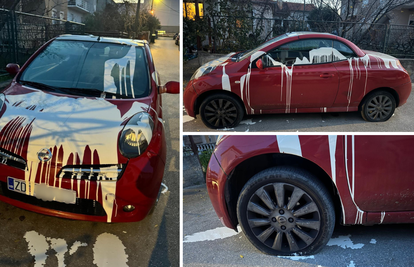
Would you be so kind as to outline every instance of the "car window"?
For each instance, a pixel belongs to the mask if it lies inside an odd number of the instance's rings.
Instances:
[[[333,43],[333,45],[334,49],[335,49],[347,58],[357,57],[357,56],[351,48],[350,48],[345,44],[339,41],[335,40]]]
[[[28,81],[40,83],[59,88],[64,88],[81,89],[85,90],[92,89],[124,95],[137,98],[146,96],[150,93],[149,73],[147,61],[145,55],[144,47],[104,43],[72,41],[61,41],[57,40],[52,43],[42,52],[34,60],[23,73],[20,79],[24,81]]]
[[[256,48],[249,51],[242,55],[237,61],[241,61],[247,58],[252,55],[256,52],[275,42],[276,42],[288,37],[286,34],[282,34],[284,35],[281,35],[272,39],[271,39],[257,47]]]
[[[314,64],[332,62],[332,40],[328,39],[306,39],[288,43],[274,49],[267,53],[274,61],[279,62],[287,66],[297,65],[302,64]],[[271,60],[274,66],[276,64]]]

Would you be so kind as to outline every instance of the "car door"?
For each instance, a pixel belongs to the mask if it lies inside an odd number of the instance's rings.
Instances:
[[[263,62],[270,61],[269,65],[265,65],[263,70],[256,68],[255,64],[252,64],[250,83],[251,89],[251,106],[255,109],[274,109],[281,108],[286,109],[286,112],[293,112],[293,108],[322,108],[331,107],[335,100],[338,90],[339,81],[337,71],[332,62],[332,40],[328,39],[305,39],[287,43],[269,51],[261,58]]]
[[[412,169],[414,165],[414,136],[402,136],[400,135],[388,136],[381,135],[377,136],[358,136],[347,136],[345,141],[346,153],[347,175],[349,189],[354,198],[355,203],[364,211],[410,211],[414,210],[414,177]]]

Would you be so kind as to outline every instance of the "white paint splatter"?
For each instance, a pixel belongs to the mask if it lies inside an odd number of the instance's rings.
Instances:
[[[205,241],[212,241],[214,240],[227,238],[238,234],[242,231],[241,230],[240,226],[238,226],[238,231],[240,232],[237,232],[232,229],[225,227],[220,227],[213,229],[201,232],[195,233],[191,235],[188,235],[184,237],[184,243],[198,242]]]
[[[86,243],[82,243],[79,241],[75,241],[69,251],[69,255],[73,255],[78,249],[80,247],[86,247],[87,245]]]
[[[348,236],[340,236],[336,238],[331,238],[327,245],[328,246],[338,246],[344,249],[348,248],[355,249],[360,249],[365,245],[361,243],[357,244],[355,244],[350,240],[351,235],[346,235]]]
[[[277,256],[280,258],[284,258],[294,260],[301,260],[310,259],[314,259],[314,256],[312,255],[310,256]]]
[[[381,215],[380,224],[382,224],[385,217],[385,213],[386,214],[384,210],[382,213],[381,211]]]
[[[287,153],[295,155],[302,156],[301,147],[299,139],[299,136],[295,135],[278,135],[276,136],[279,149],[280,153]]]
[[[161,192],[162,194],[166,194],[164,193],[168,192],[168,187],[163,183],[161,183],[161,186],[165,187],[164,188]]]
[[[256,122],[252,122],[252,119],[246,119],[248,120],[244,120],[239,123],[241,124],[252,125],[256,124]]]
[[[231,92],[231,86],[229,76],[226,74],[225,69],[225,65],[228,63],[224,63],[222,66],[222,72],[223,70],[222,79],[222,86],[223,90],[226,90]]]
[[[377,243],[376,239],[371,239],[370,243],[372,244],[376,244]]]
[[[350,261],[350,264],[346,267],[355,267],[354,261]]]
[[[47,257],[46,253],[49,248],[49,245],[46,240],[45,236],[44,236],[40,234],[35,231],[28,231],[24,236],[25,239],[28,244],[28,248],[29,252],[35,259],[34,266],[37,267],[41,266],[45,266]]]
[[[58,266],[62,266],[62,267],[66,266],[64,262],[65,253],[68,251],[68,247],[66,242],[64,239],[58,238],[51,238],[50,237],[46,238],[50,243],[50,248],[56,251],[56,256],[58,260]]]
[[[100,267],[110,267],[114,266],[119,267],[127,267],[128,257],[125,251],[125,247],[120,239],[116,236],[112,234],[108,233],[101,233],[97,238],[93,249],[94,255],[94,259],[93,263]]]

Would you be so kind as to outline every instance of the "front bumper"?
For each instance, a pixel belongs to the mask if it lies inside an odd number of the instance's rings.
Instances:
[[[183,97],[183,101],[185,109],[188,115],[195,118],[196,117],[196,113],[194,109],[195,107],[196,100],[198,96],[198,95],[194,87],[193,88],[193,83],[194,79],[187,84],[187,86],[184,91]]]
[[[75,204],[69,204],[52,201],[44,201],[32,196],[13,192],[8,190],[6,183],[8,177],[24,180],[25,175],[25,171],[11,166],[0,164],[0,200],[18,207],[28,210],[44,214],[63,218],[103,222],[130,222],[142,220],[149,212],[153,206],[157,198],[160,188],[164,172],[166,153],[166,143],[162,124],[157,122],[157,129],[154,129],[154,134],[151,142],[144,153],[138,157],[129,160],[120,178],[116,181],[92,181],[85,179],[80,180],[54,177],[46,182],[49,186],[61,187],[62,188],[76,191],[77,198]],[[134,205],[136,209],[130,212],[125,212],[122,208],[126,205]],[[115,188],[115,194],[109,194],[105,188]],[[108,202],[112,196],[114,198],[112,207],[108,209]]]

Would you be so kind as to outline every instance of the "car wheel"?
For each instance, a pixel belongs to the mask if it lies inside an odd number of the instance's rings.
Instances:
[[[381,91],[374,92],[367,97],[363,102],[361,108],[361,114],[364,120],[372,122],[380,122],[387,121],[394,113],[396,106],[396,102],[394,96],[390,93],[386,91]]]
[[[237,205],[237,217],[244,233],[251,243],[264,253],[275,255],[305,255],[317,253],[326,245],[332,234],[335,222],[335,214],[332,200],[326,188],[311,174],[299,169],[287,167],[276,167],[262,171],[251,178],[246,184],[240,193]]]
[[[214,95],[207,97],[202,103],[200,107],[199,113],[204,124],[208,127],[214,129],[225,128],[229,128],[234,127],[238,125],[242,119],[244,114],[243,109],[239,102],[234,98],[225,94],[218,93]]]

